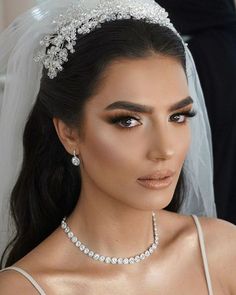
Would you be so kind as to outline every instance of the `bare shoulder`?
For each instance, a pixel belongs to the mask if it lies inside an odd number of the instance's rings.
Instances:
[[[219,280],[222,280],[222,283],[227,284],[232,294],[236,294],[236,285],[235,281],[236,273],[236,226],[233,224],[224,220],[215,218],[199,217],[200,224],[201,224],[204,236],[207,253],[208,258],[210,266],[215,274],[219,276]]]
[[[0,273],[0,294],[22,294],[26,295],[31,294],[31,295],[35,294],[39,294],[35,287],[33,285],[23,274],[16,270],[12,269],[6,269]],[[36,281],[40,286],[40,282],[38,280],[39,275],[42,270],[40,267],[40,261],[42,261],[45,255],[45,251],[40,251],[43,252],[39,254],[39,250],[41,246],[45,242],[43,242],[37,246],[24,256],[15,262],[11,267],[16,267],[24,271]]]
[[[54,284],[56,279],[58,281],[59,274],[63,274],[67,266],[67,260],[66,255],[62,255],[62,253],[65,253],[65,243],[67,244],[67,240],[61,242],[56,234],[56,230],[52,234],[24,256],[15,262],[12,266],[17,267],[23,270],[32,277],[35,282],[44,290],[48,290],[49,288],[47,283],[49,281],[57,287],[58,284]],[[29,280],[25,276],[19,272],[15,270],[10,269],[0,272],[0,294],[21,294],[28,295],[39,294],[39,293]],[[63,239],[65,237],[62,235]]]
[[[224,248],[224,250],[229,250],[225,253],[224,257],[227,258],[227,256],[236,255],[236,226],[233,224],[227,221],[221,219],[205,217],[199,217],[199,220],[202,227],[205,239],[207,244],[215,249],[215,251],[219,251],[222,252]]]
[[[10,295],[21,294],[29,295],[38,294],[37,290],[33,287],[29,281],[19,273],[13,270],[5,270],[7,271],[0,272],[0,294],[6,294]]]

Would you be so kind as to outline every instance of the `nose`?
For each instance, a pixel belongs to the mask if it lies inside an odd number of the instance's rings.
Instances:
[[[162,159],[163,160],[167,160],[173,157],[175,153],[174,137],[170,130],[168,130],[167,126],[162,126],[164,127],[155,128],[152,133],[150,137],[150,143],[148,153],[148,158],[154,161]]]

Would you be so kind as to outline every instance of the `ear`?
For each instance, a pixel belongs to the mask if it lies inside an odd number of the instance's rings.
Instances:
[[[77,132],[76,128],[73,128],[65,124],[62,120],[57,118],[53,118],[53,123],[59,139],[68,153],[72,155],[74,150],[76,151],[76,154],[79,154],[79,139],[78,130]]]

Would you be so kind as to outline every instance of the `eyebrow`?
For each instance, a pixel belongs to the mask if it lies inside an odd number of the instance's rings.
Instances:
[[[143,113],[152,113],[154,109],[155,108],[145,105],[139,104],[126,101],[117,101],[109,105],[104,109],[106,110],[110,110],[121,109],[138,112]],[[174,111],[184,107],[188,105],[193,103],[193,99],[189,96],[169,107],[168,111]]]

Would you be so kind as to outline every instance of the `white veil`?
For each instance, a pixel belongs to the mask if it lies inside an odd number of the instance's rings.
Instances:
[[[9,237],[14,229],[13,225],[9,223],[9,200],[11,191],[15,183],[20,171],[23,157],[22,138],[24,127],[29,113],[35,101],[40,85],[40,81],[42,65],[34,62],[33,58],[37,53],[39,49],[39,43],[43,36],[52,32],[54,27],[52,23],[56,16],[65,11],[71,1],[67,0],[49,0],[35,7],[18,17],[0,36],[0,70],[6,73],[5,86],[2,99],[2,103],[0,102],[0,215],[0,255],[7,242]],[[184,165],[184,169],[187,179],[187,193],[181,212],[188,214],[194,213],[198,215],[216,216],[213,188],[213,168],[211,138],[211,134],[205,105],[200,84],[192,57],[188,49],[186,51],[188,69],[190,94],[194,101],[198,114],[191,122],[192,134],[192,143]],[[87,0],[85,2],[92,6],[96,0]],[[152,2],[152,0],[146,0]]]

